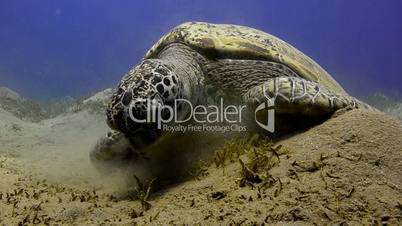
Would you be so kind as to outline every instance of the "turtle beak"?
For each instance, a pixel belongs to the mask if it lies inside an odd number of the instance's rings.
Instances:
[[[154,143],[163,136],[163,131],[154,127],[152,128],[145,128],[138,131],[129,137],[128,137],[130,141],[134,148],[139,149],[143,148],[149,145]]]
[[[132,110],[131,113],[134,117],[141,119],[141,122],[134,122],[131,118],[130,121],[127,125],[135,125],[126,132],[126,136],[128,137],[135,148],[142,148],[151,144],[155,142],[163,135],[163,131],[161,126],[161,122],[159,117],[163,117],[161,113],[161,108],[164,104],[161,98],[157,95],[150,99],[146,100],[146,107],[144,110],[143,108]]]

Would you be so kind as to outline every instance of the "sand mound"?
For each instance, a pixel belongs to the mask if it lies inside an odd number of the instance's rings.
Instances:
[[[220,169],[213,164],[203,168],[203,172],[195,178],[161,190],[151,195],[149,202],[152,206],[149,210],[143,212],[140,201],[120,200],[98,188],[75,188],[71,186],[52,183],[23,175],[16,169],[12,170],[13,157],[2,158],[0,173],[0,223],[15,224],[19,222],[42,223],[57,223],[98,224],[103,222],[130,225],[134,223],[162,225],[171,224],[191,224],[200,223],[205,225],[252,224],[304,225],[345,224],[372,223],[376,224],[387,223],[396,225],[402,223],[402,125],[400,121],[384,114],[354,110],[338,114],[324,123],[301,133],[293,135],[278,142],[284,151],[278,152],[279,160],[265,172],[264,183],[257,180],[251,180],[246,183],[241,183],[245,170],[237,160]]]

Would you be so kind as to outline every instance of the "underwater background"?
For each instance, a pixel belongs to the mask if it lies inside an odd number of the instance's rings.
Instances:
[[[292,225],[402,225],[402,78],[400,69],[402,64],[402,0],[276,0],[229,0],[159,0],[155,1],[117,0],[0,0],[0,225]],[[331,115],[302,117],[299,111],[289,115],[288,125],[278,117],[275,135],[259,131],[251,114],[244,114],[245,120],[226,132],[222,132],[230,120],[214,131],[215,125],[208,123],[201,133],[191,132],[164,133],[160,139],[144,148],[133,147],[125,137],[141,130],[120,135],[107,126],[105,111],[118,82],[131,67],[139,62],[147,50],[164,34],[174,27],[186,21],[199,21],[245,25],[268,32],[290,43],[323,66],[352,95],[384,112],[359,109],[351,110],[343,109]],[[243,124],[250,125],[244,134]]]
[[[46,0],[36,1],[22,0],[14,1],[0,0],[0,86],[6,86],[24,95],[37,100],[47,100],[67,96],[77,97],[95,91],[115,86],[125,72],[140,60],[146,51],[165,33],[178,24],[188,21],[204,21],[214,23],[230,23],[250,26],[270,33],[290,43],[315,60],[329,72],[351,94],[358,97],[365,97],[377,92],[399,99],[402,95],[402,78],[401,74],[402,56],[402,1],[396,0],[381,1],[367,0],[350,1],[346,0],[328,1],[315,0],[303,1],[292,0],[278,1],[228,1],[198,0],[194,1],[176,0],[143,1],[67,0]]]

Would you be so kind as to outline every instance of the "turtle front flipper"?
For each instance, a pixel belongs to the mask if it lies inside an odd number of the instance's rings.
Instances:
[[[110,167],[120,167],[125,165],[124,163],[128,164],[131,160],[135,160],[137,157],[128,140],[125,135],[117,131],[112,130],[103,137],[99,139],[97,143],[90,153],[90,159],[93,165],[99,170],[106,173],[110,171]]]
[[[270,79],[262,84],[252,87],[244,96],[245,101],[255,107],[270,100],[277,114],[294,114],[310,116],[315,116],[326,115],[334,112],[339,109],[348,107],[353,108],[363,108],[372,109],[370,106],[346,94],[335,92],[316,82],[307,80],[299,77],[287,77],[283,76]]]

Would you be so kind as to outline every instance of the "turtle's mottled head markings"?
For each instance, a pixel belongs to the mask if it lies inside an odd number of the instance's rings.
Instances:
[[[145,120],[147,116],[148,107],[152,105],[158,107],[166,105],[173,106],[174,100],[181,97],[181,86],[177,76],[170,67],[158,59],[146,59],[138,65],[130,70],[122,79],[117,88],[107,109],[107,120],[110,127],[114,129],[122,132],[128,136],[138,136],[138,134],[150,133],[146,131],[153,131],[146,136],[157,136],[156,122],[149,122],[143,123],[134,121],[130,114],[140,120]]]

